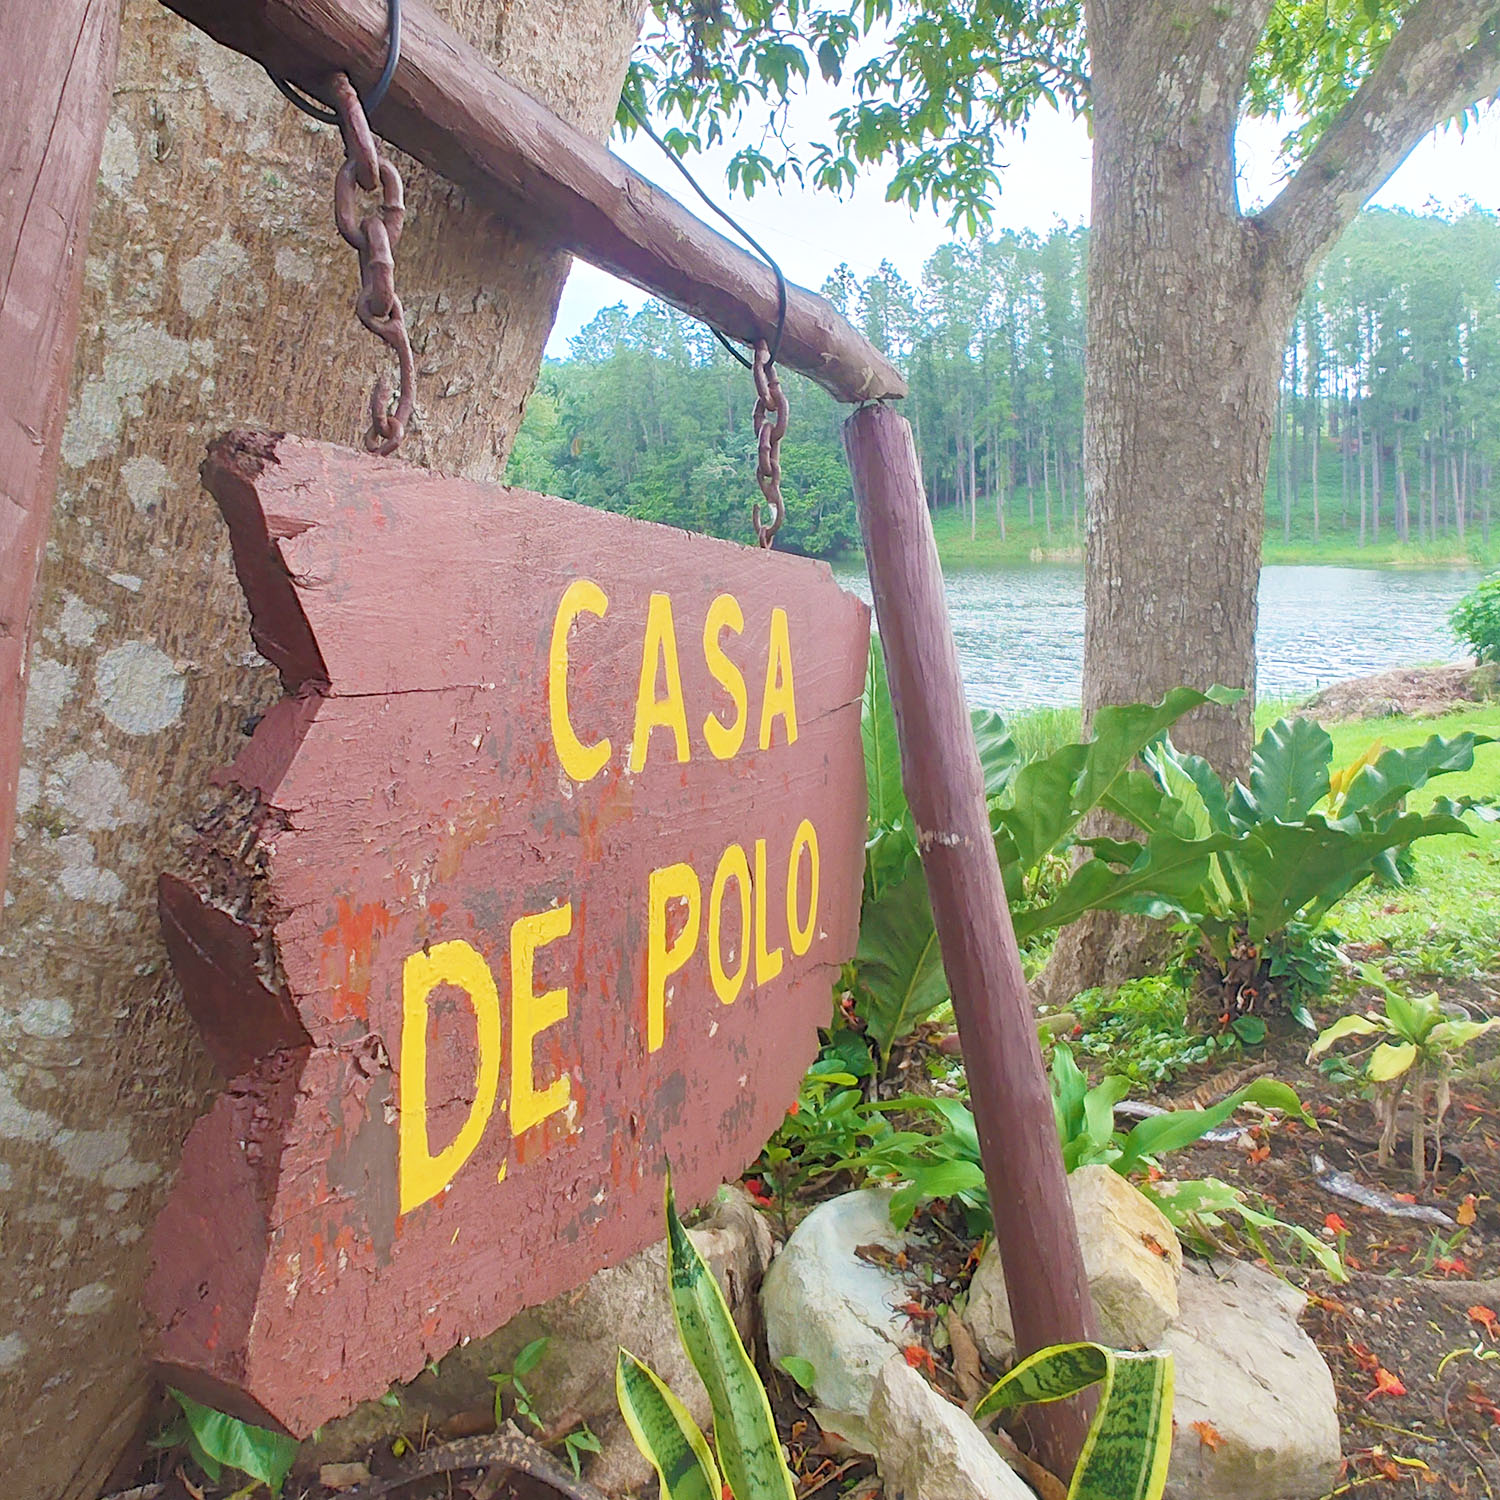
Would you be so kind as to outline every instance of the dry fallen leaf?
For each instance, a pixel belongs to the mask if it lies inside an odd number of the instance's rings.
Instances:
[[[1468,1315],[1471,1320],[1482,1325],[1492,1340],[1496,1337],[1497,1316],[1494,1310],[1484,1305],[1475,1305],[1468,1308]]]
[[[1456,1212],[1456,1219],[1459,1226],[1468,1227],[1474,1225],[1477,1215],[1475,1194],[1470,1193],[1462,1200]]]
[[[1406,1388],[1397,1375],[1381,1366],[1375,1372],[1376,1385],[1364,1398],[1367,1402],[1378,1395],[1403,1396],[1407,1394]]]
[[[971,1332],[962,1317],[950,1310],[945,1318],[953,1364],[953,1372],[961,1394],[966,1402],[973,1401],[985,1391],[986,1387],[982,1374],[979,1350]]]
[[[1201,1444],[1207,1447],[1212,1451],[1218,1451],[1225,1443],[1224,1437],[1212,1423],[1207,1421],[1195,1421],[1190,1425],[1199,1437]]]
[[[324,1463],[319,1470],[319,1482],[327,1488],[339,1491],[368,1483],[371,1479],[371,1472],[364,1462]]]

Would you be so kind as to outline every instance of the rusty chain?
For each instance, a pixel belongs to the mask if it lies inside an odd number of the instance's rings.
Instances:
[[[371,425],[363,437],[366,450],[388,457],[402,443],[415,403],[414,358],[405,321],[403,305],[395,289],[393,253],[404,225],[404,183],[394,164],[381,157],[358,95],[347,75],[336,74],[330,86],[347,157],[335,177],[335,218],[340,235],[358,253],[361,287],[354,307],[360,322],[396,353],[400,372],[399,396],[394,410],[390,410],[391,388],[387,376],[380,376],[370,398]],[[361,218],[358,205],[358,191],[380,194],[379,204]]]
[[[756,501],[753,511],[753,522],[760,548],[769,549],[785,518],[786,508],[781,489],[780,445],[788,426],[789,405],[777,375],[768,345],[764,340],[758,340],[754,346],[753,372],[757,396],[752,419],[758,442],[756,477],[764,499],[770,509],[770,519],[763,525],[761,502]]]

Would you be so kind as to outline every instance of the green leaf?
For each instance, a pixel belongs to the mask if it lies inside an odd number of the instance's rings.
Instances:
[[[1306,1120],[1307,1116],[1297,1095],[1289,1086],[1270,1079],[1259,1079],[1229,1095],[1212,1108],[1175,1110],[1143,1120],[1125,1136],[1121,1156],[1111,1165],[1124,1176],[1142,1165],[1144,1158],[1162,1155],[1195,1142],[1210,1130],[1224,1123],[1243,1102],[1253,1102],[1269,1108],[1278,1108]]]
[[[1264,1043],[1267,1035],[1267,1026],[1265,1020],[1253,1015],[1242,1015],[1231,1021],[1231,1028],[1240,1041],[1248,1046],[1256,1046]]]
[[[1418,1049],[1414,1043],[1408,1041],[1397,1044],[1382,1043],[1375,1048],[1366,1064],[1366,1075],[1372,1080],[1378,1082],[1388,1082],[1406,1073],[1417,1059]]]
[[[859,1011],[870,1035],[878,1044],[882,1061],[888,1060],[893,1043],[908,1034],[922,1019],[950,997],[929,902],[925,877],[919,865],[914,865],[903,880],[864,904],[856,954],[859,989]]]
[[[902,1229],[922,1202],[952,1197],[961,1194],[977,1194],[985,1191],[986,1183],[981,1167],[974,1161],[959,1159],[939,1161],[929,1165],[911,1164],[911,1182],[893,1194],[889,1206],[889,1217],[894,1227]]]
[[[1231,819],[1244,828],[1268,821],[1299,822],[1329,792],[1329,771],[1333,750],[1331,737],[1313,719],[1298,717],[1291,720],[1281,719],[1267,728],[1253,751],[1249,791],[1236,783],[1227,803]]]
[[[909,816],[901,780],[901,762],[893,708],[888,688],[882,651],[878,637],[871,635],[861,721],[867,784],[868,820],[871,831],[903,823]]]
[[[1483,1022],[1456,1020],[1445,1020],[1433,1028],[1427,1038],[1430,1045],[1445,1050],[1450,1050],[1465,1046],[1481,1036],[1500,1027],[1500,1019],[1493,1019]]]
[[[637,1448],[658,1472],[663,1500],[722,1500],[723,1484],[704,1435],[679,1399],[651,1369],[622,1347],[617,1356],[616,1381],[617,1402]]]
[[[1215,687],[1205,694],[1183,687],[1168,692],[1160,703],[1101,707],[1094,717],[1092,739],[1084,744],[1068,745],[1025,766],[1015,779],[1013,805],[1000,811],[996,819],[1011,837],[1021,869],[1029,871],[1071,837],[1082,817],[1127,783],[1131,765],[1144,749],[1186,714],[1205,704],[1231,702],[1242,694]]]
[[[1380,1033],[1386,1028],[1379,1022],[1365,1016],[1345,1015],[1319,1033],[1308,1052],[1307,1061],[1311,1062],[1336,1042],[1350,1035],[1364,1036]]]
[[[795,1500],[794,1482],[784,1463],[766,1393],[739,1336],[716,1279],[701,1258],[676,1213],[669,1174],[665,1190],[670,1290],[672,1305],[683,1346],[707,1389],[713,1413],[715,1443],[724,1475],[738,1500]]]
[[[992,800],[1006,789],[1022,760],[1020,751],[1007,730],[1000,715],[985,709],[972,709],[971,720],[983,777],[986,798]]]
[[[1102,1386],[1098,1405],[1069,1489],[1069,1500],[1158,1500],[1164,1490],[1171,1449],[1174,1366],[1171,1354],[1163,1351],[1131,1352],[1111,1350],[1094,1343],[1056,1345],[1027,1357],[989,1391],[975,1410],[976,1419],[1026,1402],[1063,1400],[1097,1384]]]
[[[1435,734],[1420,746],[1387,749],[1373,763],[1358,770],[1346,791],[1339,808],[1341,816],[1358,813],[1371,820],[1398,811],[1404,798],[1435,776],[1471,770],[1473,763],[1475,746],[1492,742],[1490,737],[1464,732],[1450,739]]]
[[[800,1388],[810,1394],[814,1392],[816,1383],[816,1370],[811,1361],[797,1355],[785,1355],[778,1361],[779,1365],[797,1384]]]
[[[1130,1080],[1122,1075],[1112,1075],[1102,1080],[1100,1084],[1087,1093],[1084,1103],[1085,1132],[1092,1145],[1099,1149],[1108,1146],[1114,1134],[1114,1106],[1127,1095],[1131,1087]]]
[[[211,1462],[231,1467],[264,1484],[278,1494],[295,1458],[299,1444],[295,1438],[253,1425],[200,1404],[175,1388],[169,1391],[182,1408],[194,1440]],[[204,1466],[211,1479],[219,1477]]]
[[[513,1363],[512,1369],[514,1376],[523,1376],[535,1368],[545,1354],[550,1338],[544,1335],[528,1343],[520,1352]]]

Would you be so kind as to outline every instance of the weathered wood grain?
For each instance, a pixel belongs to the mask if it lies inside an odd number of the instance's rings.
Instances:
[[[518,88],[418,0],[404,0],[402,57],[385,100],[371,121],[379,134],[530,230],[743,342],[769,336],[777,323],[776,278],[765,264],[697,219],[685,208]],[[359,85],[374,81],[385,59],[385,0],[163,0],[169,7],[220,41],[318,93],[331,70],[347,70]],[[779,362],[814,379],[843,402],[903,396],[907,387],[901,373],[822,298],[791,285]]]
[[[288,695],[268,713],[230,772],[227,802],[160,890],[168,948],[191,1009],[233,1081],[189,1137],[177,1186],[154,1234],[155,1271],[148,1297],[168,1378],[221,1408],[301,1433],[417,1372],[464,1337],[483,1334],[660,1237],[662,1167],[669,1156],[683,1201],[700,1201],[752,1159],[791,1102],[831,1013],[831,984],[855,943],[862,877],[865,804],[859,716],[869,611],[835,585],[825,565],[677,532],[517,490],[470,483],[300,440],[236,434],[214,448],[205,475],[225,515],[261,646],[280,669]],[[664,620],[669,599],[686,730],[636,719],[642,704],[674,702],[665,646],[646,648],[647,619]],[[762,721],[779,631],[783,611],[794,713]],[[611,741],[596,774],[583,776],[555,718],[565,680],[567,723],[584,749]],[[428,1174],[411,1142],[419,1120],[432,1157],[467,1139],[457,1164]],[[603,591],[569,623],[558,607],[580,578]],[[698,894],[653,905],[649,894],[664,870]],[[712,638],[745,680],[740,711],[729,678],[704,641]],[[710,607],[742,617],[743,629],[706,630]],[[709,719],[747,731],[739,748],[707,730]],[[790,852],[810,825],[818,854]],[[546,928],[528,961],[520,933]]]
[[[118,45],[118,0],[58,0],[42,8],[13,4],[0,9],[0,54],[5,60],[0,92],[0,900],[4,897],[16,808],[26,661],[33,595],[52,507],[79,308],[85,241],[109,108]]]
[[[909,424],[893,409],[871,405],[850,416],[844,430],[901,751],[903,778],[958,1026],[1019,1353],[1023,1356],[1051,1344],[1095,1337],[1094,1321],[1035,1024],[987,815],[982,773],[947,612],[942,577]],[[1070,1473],[1085,1431],[1081,1411],[1060,1406],[1038,1407],[1031,1420],[1045,1434],[1046,1458],[1057,1473]]]

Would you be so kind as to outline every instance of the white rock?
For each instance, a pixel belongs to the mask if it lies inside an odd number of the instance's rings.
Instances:
[[[874,1386],[868,1417],[886,1496],[893,1500],[1035,1500],[1032,1490],[999,1458],[971,1418],[936,1392],[900,1355],[886,1361]]]
[[[1331,1375],[1314,1343],[1296,1324],[1306,1298],[1278,1278],[1245,1263],[1229,1261],[1212,1268],[1189,1263],[1179,1285],[1180,1315],[1161,1343],[1176,1357],[1175,1435],[1166,1493],[1168,1500],[1302,1500],[1327,1494],[1336,1479],[1340,1458],[1337,1402]],[[1209,1424],[1216,1442],[1205,1442],[1193,1423]]]
[[[1175,1231],[1160,1210],[1117,1173],[1105,1166],[1085,1166],[1073,1171],[1068,1180],[1084,1263],[1093,1298],[1102,1341],[1120,1348],[1154,1345],[1178,1314],[1177,1280],[1182,1268],[1182,1253]],[[1009,1363],[1014,1356],[1014,1333],[999,1256],[992,1241],[973,1277],[966,1316],[984,1356],[999,1367]]]
[[[889,1221],[889,1190],[865,1189],[823,1202],[801,1222],[766,1273],[761,1296],[771,1362],[793,1355],[809,1362],[815,1374],[814,1392],[820,1408],[819,1423],[858,1447],[869,1447],[864,1422],[877,1379],[892,1355],[911,1340],[905,1315],[894,1310],[910,1297],[901,1277],[855,1255],[856,1247],[874,1243],[898,1252],[905,1242]]]

